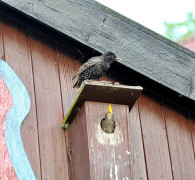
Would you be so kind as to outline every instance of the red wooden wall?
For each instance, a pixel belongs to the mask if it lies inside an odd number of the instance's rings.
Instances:
[[[37,179],[45,179],[60,180],[69,179],[69,164],[66,149],[66,132],[60,128],[63,118],[71,105],[78,90],[73,88],[72,76],[78,69],[80,64],[75,58],[70,56],[68,52],[56,42],[48,39],[19,25],[14,21],[0,15],[0,58],[4,60],[10,65],[20,78],[26,87],[31,99],[31,109],[29,114],[24,121],[21,131],[23,142],[28,156]],[[177,107],[159,96],[151,95],[143,93],[140,97],[130,113],[129,130],[130,134],[130,138],[131,175],[132,179],[178,179],[195,179],[195,161],[194,157],[195,135],[195,116],[187,111]]]

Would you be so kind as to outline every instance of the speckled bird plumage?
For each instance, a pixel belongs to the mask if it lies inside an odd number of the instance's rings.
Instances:
[[[74,75],[73,80],[78,74],[78,79],[76,83],[74,84],[73,88],[75,87],[79,88],[83,81],[87,79],[92,80],[98,80],[107,72],[110,67],[111,64],[115,61],[119,59],[120,58],[116,58],[116,55],[113,53],[109,51],[110,52],[107,52],[101,56],[93,57],[91,58],[79,68],[79,71]]]

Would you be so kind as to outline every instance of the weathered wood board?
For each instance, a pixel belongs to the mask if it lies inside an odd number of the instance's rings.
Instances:
[[[113,86],[111,82],[101,81],[100,82],[96,81],[92,81],[88,82],[86,79],[82,84],[76,97],[75,98],[73,103],[65,117],[62,125],[64,128],[70,124],[74,118],[76,114],[80,109],[83,103],[86,101],[102,102],[106,103],[119,104],[128,105],[130,111],[133,106],[141,92],[142,92],[143,88],[139,86],[128,86],[117,84],[116,82]]]
[[[62,111],[61,91],[59,79],[58,61],[56,55],[56,53],[52,46],[54,44],[46,39],[42,38],[37,33],[32,33],[29,39],[30,43],[32,59],[32,63],[34,70],[34,80],[36,99],[37,115],[39,136],[40,154],[41,159],[42,179],[68,179],[67,164],[66,149],[64,132],[61,127],[61,124],[63,120]],[[37,41],[37,38],[40,38],[40,41]]]
[[[167,127],[167,135],[170,151],[171,158],[172,168],[174,179],[194,179],[191,177],[195,177],[195,161],[194,156],[193,137],[194,131],[195,130],[191,131],[193,128],[193,124],[188,121],[187,115],[185,112],[180,110],[176,107],[171,107],[171,103],[169,102],[165,102],[164,105],[164,114],[165,120]]]
[[[88,180],[105,180],[109,179],[113,180],[126,179],[130,179],[130,155],[129,140],[128,127],[129,109],[128,105],[124,105],[112,104],[112,107],[114,116],[114,120],[116,124],[116,131],[112,134],[108,134],[103,131],[100,126],[100,121],[104,118],[108,108],[109,104],[96,102],[86,101],[81,108],[81,111],[78,113],[73,122],[68,130],[68,134],[70,157],[70,179],[73,180],[85,179]]]
[[[143,143],[146,161],[148,179],[171,179],[173,178],[172,173],[170,157],[168,144],[166,134],[165,122],[163,116],[163,111],[160,103],[160,99],[156,97],[151,96],[147,96],[142,94],[139,99],[138,102],[139,110],[143,139]]]
[[[146,180],[147,178],[147,171],[145,159],[144,154],[144,149],[143,144],[142,133],[141,129],[142,127],[140,123],[140,116],[138,107],[138,103],[136,102],[131,111],[129,115],[128,127],[129,131],[129,135],[130,141],[129,140],[130,148],[130,154],[131,152],[130,159],[130,166],[131,174],[130,172],[131,178],[129,179],[139,179]]]

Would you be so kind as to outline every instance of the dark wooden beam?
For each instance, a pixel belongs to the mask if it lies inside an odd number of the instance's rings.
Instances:
[[[173,42],[154,32],[131,20],[94,1],[89,0],[71,1],[65,1],[61,0],[55,1],[21,0],[21,2],[9,0],[1,0],[1,3],[8,5],[22,12],[29,17],[37,20],[61,33],[65,34],[69,37],[83,44],[100,52],[104,52],[108,50],[114,51],[117,55],[123,59],[122,64],[126,67],[133,70],[157,83],[190,100],[195,101],[195,53]]]

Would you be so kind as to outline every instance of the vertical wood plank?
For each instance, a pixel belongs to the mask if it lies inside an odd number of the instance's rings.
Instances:
[[[186,116],[186,114],[184,111],[183,113],[181,109],[174,108],[174,105],[166,103],[164,107],[165,119],[167,127],[169,145],[170,149],[171,158],[173,171],[174,179],[180,180],[181,179],[194,179],[195,175],[195,167],[194,154],[193,150],[191,134],[190,129],[189,122]]]
[[[191,133],[192,137],[192,142],[194,155],[195,157],[195,113],[193,113],[189,112],[188,115],[189,120],[190,124]]]
[[[143,134],[144,147],[146,159],[148,178],[156,180],[157,179],[172,179],[172,174],[170,160],[167,140],[165,127],[165,123],[163,117],[161,104],[159,103],[159,99],[151,97],[149,97],[145,95],[141,95],[138,100],[141,122],[141,126]]]
[[[42,179],[54,179],[61,180],[68,179],[67,169],[66,152],[65,141],[64,130],[62,130],[61,125],[63,118],[62,113],[62,109],[61,94],[59,80],[58,65],[56,57],[56,53],[52,47],[52,43],[46,40],[35,34],[33,34],[30,39],[31,46],[34,75],[35,86],[36,98],[37,111],[38,123],[39,135],[40,149],[41,159]]]
[[[4,55],[3,42],[2,28],[2,15],[0,15],[0,59],[4,60]]]
[[[138,108],[138,104],[136,103],[132,109],[129,115],[129,121],[128,121],[130,140],[130,154],[131,152],[130,159],[131,157],[130,162],[131,178],[129,179],[139,179],[146,180],[147,178],[145,160],[143,146],[141,130],[140,124],[140,120]]]
[[[85,106],[84,103],[68,130],[68,138],[69,144],[68,144],[70,152],[70,180],[77,180],[81,179],[90,180],[90,171],[89,154],[88,143],[87,126],[86,117]]]
[[[74,57],[71,57],[66,54],[67,50],[63,48],[58,45],[57,48],[57,56],[59,68],[59,73],[61,90],[63,109],[63,118],[64,118],[72,104],[76,95],[77,95],[79,89],[73,88],[75,81],[72,80],[73,75],[76,73],[80,66],[80,62],[76,61]],[[69,146],[70,146],[70,142],[68,142],[68,136],[67,131],[65,131],[66,145],[67,152],[68,151],[70,151]],[[68,167],[66,170],[68,175],[69,170]],[[65,160],[68,162],[70,161]],[[66,156],[65,156],[66,158],[68,157]]]
[[[5,57],[6,61],[12,68],[20,78],[21,80],[24,84],[27,89],[28,92],[31,100],[31,107],[30,112],[24,121],[22,125],[21,132],[22,137],[24,146],[28,157],[37,179],[41,179],[40,161],[39,152],[38,136],[37,127],[36,111],[35,106],[34,89],[33,80],[32,67],[29,48],[28,39],[24,33],[25,33],[25,29],[20,27],[14,27],[13,22],[12,23],[11,21],[9,25],[5,24],[2,25],[3,29],[3,34],[5,53]],[[6,22],[10,22],[7,18]]]
[[[71,79],[78,70],[81,64],[72,57],[68,56],[65,52],[68,51],[62,48],[63,47],[58,47],[57,54],[59,66],[60,81],[62,94],[62,98],[64,115],[66,115],[74,100],[74,99],[78,92],[78,90],[77,88],[73,88],[73,86],[76,81]]]

